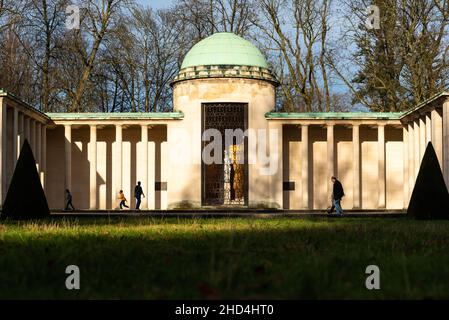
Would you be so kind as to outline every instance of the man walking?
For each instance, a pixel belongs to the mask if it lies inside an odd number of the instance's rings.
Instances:
[[[69,211],[69,206],[73,212],[75,209],[72,203],[72,196],[69,190],[67,189],[65,190],[66,196],[66,204],[65,211]]]
[[[333,177],[332,175],[331,180],[333,184],[332,202],[332,206],[328,213],[332,213],[335,208],[337,215],[339,215],[343,214],[343,210],[341,206],[341,201],[344,196],[345,196],[343,187],[340,181],[334,176]]]
[[[136,210],[140,210],[141,200],[142,195],[145,199],[145,195],[141,186],[141,182],[139,181],[135,188],[135,192],[136,204]]]

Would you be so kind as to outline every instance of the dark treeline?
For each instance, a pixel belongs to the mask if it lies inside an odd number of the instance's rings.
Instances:
[[[10,91],[45,112],[118,112],[129,111],[136,112],[167,111],[172,108],[172,92],[170,82],[178,71],[184,56],[195,43],[216,32],[233,32],[255,43],[266,55],[272,68],[281,82],[278,97],[278,108],[287,111],[337,111],[363,107],[377,111],[400,111],[424,100],[448,87],[449,39],[449,0],[260,0],[178,0],[168,8],[156,10],[129,0],[0,0],[0,87]],[[80,8],[80,28],[70,28],[74,12],[70,8],[75,5]],[[375,11],[366,9],[375,4],[379,10],[379,20],[376,28]]]

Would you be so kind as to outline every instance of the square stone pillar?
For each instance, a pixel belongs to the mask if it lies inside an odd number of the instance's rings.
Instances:
[[[434,109],[431,113],[431,120],[432,124],[431,131],[431,140],[434,148],[441,168],[443,168],[443,120],[442,115],[440,111],[436,109]]]
[[[264,134],[268,141],[268,145],[267,147],[269,151],[270,159],[267,169],[271,168],[272,172],[266,173],[269,184],[270,191],[266,193],[270,196],[269,202],[274,206],[282,208],[284,204],[283,201],[284,197],[283,184],[283,145],[282,141],[283,133],[283,123],[276,121],[269,121],[268,126],[268,132]],[[264,171],[255,171],[259,174]],[[258,137],[262,137],[263,135],[258,135]],[[251,184],[247,187],[250,188]]]
[[[7,139],[7,107],[4,99],[0,97],[0,206],[2,206],[6,196],[7,191],[6,180],[6,161]]]
[[[332,194],[333,188],[330,178],[336,174],[334,171],[334,160],[335,156],[334,143],[334,124],[328,124],[327,127],[327,171],[328,175],[327,179],[328,193],[329,200]]]
[[[419,135],[420,153],[419,152],[420,159],[420,164],[422,160],[427,146],[426,141],[426,127],[425,116],[421,116],[419,120]]]
[[[448,99],[444,102],[443,107],[443,173],[447,188],[449,189],[449,99]]]
[[[431,113],[427,113],[425,116],[425,120],[426,136],[426,141],[425,145],[427,149],[427,147],[428,143],[432,141],[432,128]]]
[[[19,113],[19,133],[17,145],[17,159],[20,155],[20,154],[25,138],[25,116],[23,113]]]
[[[408,180],[409,174],[409,141],[408,126],[404,126],[403,129],[403,194],[404,208],[408,208],[410,190],[409,192],[409,184]]]
[[[352,128],[353,140],[353,209],[361,209],[361,194],[360,190],[361,170],[361,165],[360,142],[360,126],[355,124],[354,124]]]
[[[90,167],[90,210],[97,210],[97,192],[98,194],[97,185],[97,125],[90,125],[90,153],[89,157]]]
[[[381,124],[378,127],[378,182],[379,202],[378,206],[381,210],[386,208],[386,171],[385,154],[386,156],[385,147],[385,125]]]
[[[24,128],[25,126],[25,138],[28,142],[30,146],[31,147],[32,147],[31,136],[31,119],[25,115],[24,114],[24,119],[25,123]]]
[[[420,135],[419,120],[415,120],[413,123],[414,143],[414,181],[415,183],[420,167],[421,160],[420,153],[421,155],[420,146]]]
[[[148,210],[148,196],[155,196],[150,194],[150,188],[148,184],[149,179],[148,178],[149,175],[148,168],[148,125],[141,125],[141,133],[142,157],[140,165],[142,170],[141,173],[142,175],[140,179],[145,196],[145,198],[142,198],[141,209]]]
[[[36,126],[36,131],[35,135],[36,139],[35,148],[35,157],[37,170],[40,177],[41,165],[41,161],[42,163],[41,156],[41,144],[42,140],[41,131],[41,123],[37,122],[36,121],[35,128]]]
[[[301,125],[301,156],[302,162],[301,166],[302,194],[302,209],[306,210],[310,209],[309,204],[309,133],[309,125]]]
[[[19,118],[19,114],[18,109],[14,108],[13,119],[13,127],[12,148],[13,156],[12,154],[13,162],[13,171],[14,171],[18,156],[19,132],[18,134],[19,126],[19,122],[18,124]]]
[[[45,192],[45,189],[46,170],[46,166],[47,156],[46,154],[47,150],[47,144],[46,125],[42,125],[41,128],[41,137],[42,141],[41,156],[41,182]]]
[[[123,189],[122,182],[122,176],[123,170],[122,165],[123,153],[122,140],[123,128],[121,124],[118,124],[115,126],[116,130],[116,135],[115,144],[116,144],[114,161],[116,165],[115,174],[115,185],[116,183],[115,190],[115,195],[114,199],[116,199],[118,195],[119,190]]]
[[[35,161],[36,159],[36,122],[34,119],[30,119],[30,141],[31,147]]]
[[[72,138],[71,125],[66,125],[64,126],[65,148],[65,188],[71,191],[72,193]]]
[[[409,167],[408,173],[409,197],[408,196],[409,200],[413,191],[415,179],[415,152],[414,131],[414,127],[413,122],[409,122],[407,125],[408,131],[408,169]]]

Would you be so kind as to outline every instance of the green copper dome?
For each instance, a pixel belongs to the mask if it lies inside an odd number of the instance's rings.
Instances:
[[[193,46],[186,56],[180,69],[199,66],[218,65],[227,65],[250,66],[259,67],[268,69],[268,65],[260,50],[248,41],[232,33],[216,33]]]

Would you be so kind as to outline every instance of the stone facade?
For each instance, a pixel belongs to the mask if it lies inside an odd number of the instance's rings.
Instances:
[[[256,79],[197,79],[175,83],[174,88],[175,112],[167,114],[41,114],[5,91],[0,94],[1,116],[1,196],[3,201],[23,139],[30,141],[40,174],[51,208],[57,211],[64,206],[64,189],[71,189],[78,209],[116,209],[118,192],[121,188],[134,206],[133,187],[137,181],[141,181],[148,196],[142,205],[143,209],[169,209],[201,206],[201,104],[214,102],[247,103],[249,129],[277,130],[280,136],[273,150],[273,144],[269,150],[279,162],[278,170],[273,174],[266,175],[259,173],[264,164],[257,162],[249,165],[249,206],[290,209],[321,210],[328,206],[331,191],[330,176],[337,175],[344,185],[346,193],[343,203],[345,209],[402,209],[407,207],[426,144],[432,142],[443,170],[445,181],[449,183],[449,93],[443,93],[403,114],[361,113],[292,114],[272,113],[275,100],[275,88],[272,83]]]

